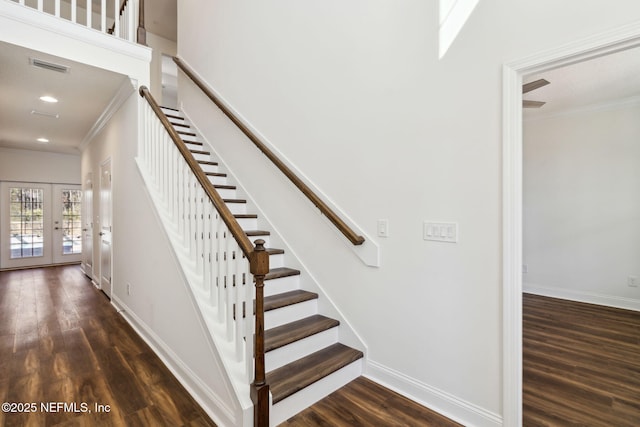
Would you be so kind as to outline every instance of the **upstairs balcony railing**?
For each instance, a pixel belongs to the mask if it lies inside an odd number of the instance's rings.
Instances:
[[[56,17],[103,32],[128,41],[146,45],[146,32],[144,24],[144,0],[33,0],[11,0],[21,5],[35,9],[41,12],[50,14]]]

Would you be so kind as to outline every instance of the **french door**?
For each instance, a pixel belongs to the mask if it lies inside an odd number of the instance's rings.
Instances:
[[[0,268],[19,268],[54,264],[79,262],[82,252],[82,228],[81,223],[82,193],[79,186],[38,183],[12,182],[1,182],[0,187]]]

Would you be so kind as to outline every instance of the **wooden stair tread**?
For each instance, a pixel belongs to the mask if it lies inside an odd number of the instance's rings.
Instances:
[[[363,357],[362,352],[339,343],[337,343],[319,351],[267,373],[266,378],[271,390],[274,404],[286,398],[321,379]]]
[[[222,200],[226,203],[245,203],[248,202],[244,199],[224,199]]]
[[[194,132],[190,132],[178,130],[176,130],[177,133],[182,135],[191,136],[197,136]]]
[[[190,128],[190,125],[184,123],[180,123],[170,122],[173,126],[177,126],[181,127]]]
[[[251,237],[252,236],[265,236],[270,235],[270,232],[265,230],[244,230],[244,232],[247,236]]]
[[[201,160],[198,160],[197,162],[202,165],[208,165],[217,166],[218,164],[217,162]]]
[[[298,270],[286,267],[279,267],[277,268],[270,269],[269,273],[265,276],[265,280],[271,280],[279,278],[300,275],[300,271]]]
[[[317,314],[299,320],[269,329],[264,332],[264,337],[265,353],[324,331],[339,326],[340,321]]]
[[[237,186],[229,185],[216,184],[215,183],[214,188],[219,189],[224,189],[235,190]]]
[[[319,298],[317,293],[315,293],[299,289],[274,295],[264,298],[264,308],[265,312],[303,302]]]
[[[234,214],[234,217],[240,219],[257,219],[257,214]],[[234,188],[235,190],[235,187]]]
[[[199,146],[203,146],[203,142],[183,140],[184,143],[187,144],[195,145]]]
[[[177,115],[171,114],[169,114],[165,113],[165,116],[172,119],[183,120],[183,121],[186,120],[182,117]],[[174,124],[173,122],[170,123]]]
[[[179,112],[179,110],[171,107],[160,106],[160,108],[170,110],[177,112]]]
[[[226,177],[227,175],[225,173],[211,172],[205,172],[205,175],[209,176]]]
[[[189,151],[194,154],[197,154],[210,155],[210,152],[202,150],[198,150],[190,149]]]
[[[270,255],[274,255],[283,254],[286,252],[282,249],[274,248],[265,248],[267,252]]]

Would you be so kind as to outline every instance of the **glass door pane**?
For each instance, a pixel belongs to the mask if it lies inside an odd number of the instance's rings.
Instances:
[[[64,263],[81,262],[83,232],[82,231],[82,191],[79,185],[61,185],[55,184],[53,190],[54,197],[53,202],[54,218],[53,229],[53,263]]]
[[[2,182],[0,186],[0,216],[2,220],[0,226],[0,268],[13,268],[46,265],[51,263],[51,255],[48,244],[51,230],[49,213],[51,184],[20,183]]]

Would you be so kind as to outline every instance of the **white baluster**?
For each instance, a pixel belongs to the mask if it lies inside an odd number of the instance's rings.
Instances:
[[[199,275],[203,274],[203,268],[204,260],[203,255],[204,251],[203,246],[204,221],[203,216],[204,214],[203,209],[204,193],[203,189],[196,180],[196,198],[195,225],[196,247],[196,268]]]
[[[71,19],[73,23],[77,23],[77,0],[71,0]]]
[[[242,361],[244,356],[244,322],[245,316],[248,316],[250,309],[252,312],[252,307],[249,307],[244,298],[244,294],[242,268],[242,252],[234,238],[232,240],[235,257],[232,261],[234,267],[233,270],[235,286],[234,287],[234,298],[236,302],[235,333],[235,340],[236,356],[238,361]]]
[[[247,309],[247,317],[245,320],[245,365],[247,382],[252,383],[254,372],[254,338],[253,340],[255,325],[253,305],[254,295],[254,290],[253,277],[250,273],[248,260],[245,259],[246,282],[244,287],[245,289],[245,298],[248,307],[251,307],[251,310]]]
[[[60,0],[55,0],[54,13],[56,17],[60,17]]]
[[[24,6],[25,4],[25,0],[19,0],[19,4]]]
[[[211,242],[210,233],[211,235],[212,211],[213,207],[211,202],[208,197],[204,200],[203,221],[203,262],[204,260],[203,269],[203,281],[202,283],[204,292],[211,292],[211,272],[212,268],[211,253]]]
[[[86,25],[88,28],[92,28],[92,0],[86,0],[86,12],[87,16],[86,21]]]
[[[218,274],[219,270],[218,255],[217,251],[218,247],[217,231],[219,227],[220,218],[215,208],[212,205],[211,214],[211,223],[210,234],[211,232],[210,245],[211,270],[210,287],[211,291],[210,296],[210,302],[219,312],[220,310],[219,298],[217,283]]]
[[[136,41],[136,33],[139,9],[139,4],[138,0],[131,0],[128,4],[128,10],[127,25],[129,34],[128,35],[128,40],[135,43]]]
[[[227,309],[226,300],[226,290],[225,286],[226,264],[224,252],[226,248],[225,240],[226,232],[226,227],[221,217],[219,218],[217,232],[217,257],[218,271],[217,278],[218,296],[219,318],[219,322],[225,322],[225,318]]]
[[[43,0],[38,0],[37,6],[38,10],[38,11],[42,12],[43,10]]]
[[[117,37],[121,37],[120,34],[120,19],[119,2],[118,0],[114,0],[114,26],[115,24],[114,31],[114,35]]]
[[[233,343],[234,337],[234,313],[233,308],[235,301],[235,288],[233,285],[233,268],[234,264],[232,258],[233,249],[232,244],[233,238],[226,229],[225,249],[226,261],[225,259],[226,277],[226,303],[227,313],[226,324],[227,340]]]
[[[107,16],[106,9],[106,0],[101,0],[101,7],[100,11],[101,15],[101,30],[103,33],[106,32],[106,14]]]

